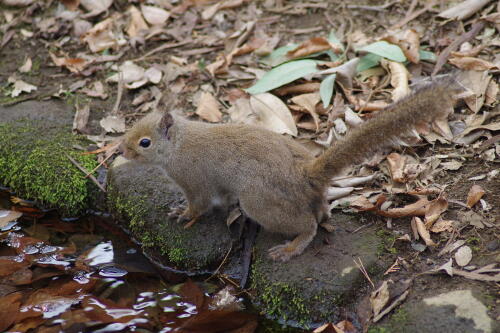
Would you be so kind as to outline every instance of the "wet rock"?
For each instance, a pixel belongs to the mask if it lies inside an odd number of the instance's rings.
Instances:
[[[500,248],[500,240],[496,239],[491,241],[486,244],[486,248],[487,250],[492,252],[495,251]]]
[[[413,300],[406,303],[391,316],[372,329],[383,331],[392,332],[423,333],[433,333],[437,332],[444,333],[466,332],[475,333],[491,333],[500,331],[500,325],[488,316],[488,309],[484,302],[480,300],[479,293],[469,289],[464,289],[445,292],[424,298],[421,300]]]
[[[26,199],[34,199],[39,203],[46,206],[60,208],[62,212],[68,215],[78,214],[84,211],[97,195],[96,186],[87,178],[82,177],[84,173],[71,163],[67,156],[71,156],[82,166],[91,171],[97,164],[93,156],[81,155],[81,151],[75,150],[73,146],[84,146],[88,144],[83,138],[73,135],[71,131],[73,112],[70,106],[60,101],[29,101],[13,105],[8,107],[0,106],[0,184],[7,186]]]

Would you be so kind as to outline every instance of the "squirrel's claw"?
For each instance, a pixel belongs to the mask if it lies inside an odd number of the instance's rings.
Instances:
[[[287,243],[279,245],[273,247],[268,250],[269,256],[275,261],[280,261],[285,262],[287,261],[294,256],[297,255],[296,250],[296,249],[291,246],[291,242],[287,242]]]

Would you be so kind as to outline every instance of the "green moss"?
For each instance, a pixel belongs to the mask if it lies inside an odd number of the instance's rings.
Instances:
[[[385,254],[386,253],[392,254],[396,254],[398,250],[394,247],[395,239],[396,241],[396,236],[392,233],[391,232],[384,229],[381,229],[376,232],[376,234],[382,241],[378,247],[377,252],[377,256],[381,256]]]
[[[178,268],[193,267],[191,265],[201,266],[206,263],[194,263],[189,261],[188,250],[184,245],[184,243],[177,233],[162,231],[158,230],[167,226],[156,225],[153,228],[145,227],[148,214],[148,207],[146,198],[142,198],[138,196],[133,198],[126,198],[114,189],[112,185],[108,185],[108,199],[116,214],[119,214],[121,220],[127,221],[128,227],[144,248],[149,248],[157,250],[160,254],[166,256],[173,265]]]
[[[57,127],[49,128],[41,128],[32,123],[23,121],[12,124],[0,124],[0,179],[0,183],[10,187],[22,197],[34,199],[46,206],[58,208],[65,214],[72,215],[80,213],[85,209],[94,194],[93,189],[95,187],[75,165],[69,160],[68,155],[75,159],[79,164],[88,170],[92,170],[98,164],[92,155],[83,155],[71,148],[75,145],[83,145],[83,138],[72,135],[69,130]]]
[[[389,333],[404,332],[407,323],[409,319],[409,315],[406,309],[400,308],[394,312],[389,319],[387,323],[381,326],[373,327],[369,329],[368,333]]]

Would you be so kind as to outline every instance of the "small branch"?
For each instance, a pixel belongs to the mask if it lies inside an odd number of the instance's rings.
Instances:
[[[428,3],[425,7],[411,14],[406,16],[403,20],[389,28],[389,30],[396,30],[400,28],[419,16],[424,13],[431,9],[435,4],[437,2],[434,0]]]
[[[474,24],[471,28],[471,30],[464,34],[454,41],[446,48],[442,51],[437,60],[433,71],[431,76],[435,76],[439,72],[446,62],[451,52],[456,50],[459,46],[465,42],[470,40],[476,36],[485,26],[485,21],[481,20]]]
[[[67,158],[80,170],[86,174],[88,174],[88,170],[87,170],[83,167],[75,160],[70,156],[67,154],[66,153]],[[90,174],[89,179],[91,180],[97,185],[102,192],[106,193],[106,191],[105,189],[92,174],[91,176]]]
[[[362,262],[360,258],[358,257],[359,264],[356,260],[356,259],[353,260],[356,265],[358,268],[369,282],[372,286],[373,289],[375,289],[375,286],[373,282],[369,276],[365,268],[364,267]]]

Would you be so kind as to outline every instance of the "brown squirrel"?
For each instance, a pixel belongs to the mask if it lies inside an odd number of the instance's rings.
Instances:
[[[347,166],[360,162],[376,150],[391,143],[396,138],[412,131],[417,124],[431,121],[439,117],[445,117],[453,104],[453,96],[458,87],[450,81],[435,81],[424,85],[408,96],[379,112],[377,116],[349,132],[344,138],[337,141],[320,156],[316,158],[304,147],[290,138],[259,127],[241,124],[211,124],[184,119],[180,116],[167,113],[153,112],[139,121],[126,133],[122,148],[125,157],[157,165],[165,170],[168,175],[183,191],[189,205],[180,216],[179,220],[190,220],[187,226],[191,225],[201,216],[216,206],[226,207],[238,203],[245,214],[269,231],[296,237],[292,241],[269,248],[269,254],[273,260],[288,261],[291,257],[301,254],[315,236],[319,222],[329,214],[325,193],[331,177]]]

